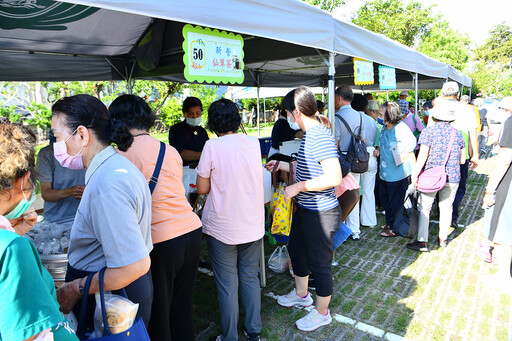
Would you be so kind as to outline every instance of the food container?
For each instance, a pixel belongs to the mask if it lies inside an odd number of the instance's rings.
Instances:
[[[40,255],[41,260],[43,265],[48,271],[54,279],[56,286],[59,286],[64,283],[66,272],[68,259],[66,254],[55,254],[51,255]]]

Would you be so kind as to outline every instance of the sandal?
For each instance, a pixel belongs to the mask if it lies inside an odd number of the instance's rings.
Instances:
[[[397,234],[396,234],[390,229],[388,229],[380,233],[381,236],[385,238],[389,238],[396,237],[399,235]]]
[[[386,224],[384,226],[383,224],[380,228],[383,230],[387,230],[390,229],[390,226]]]

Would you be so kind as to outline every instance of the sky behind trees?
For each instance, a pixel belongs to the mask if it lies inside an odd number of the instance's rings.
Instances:
[[[491,28],[500,23],[504,22],[512,27],[512,0],[489,0],[485,1],[479,0],[415,0],[427,6],[436,4],[437,6],[432,13],[437,14],[442,14],[444,19],[447,20],[452,28],[462,33],[467,33],[472,41],[479,46],[483,45],[486,39],[489,38],[489,32]],[[334,10],[335,13],[349,20],[354,12],[365,3],[365,0],[347,0],[345,4]],[[404,0],[403,3],[408,3],[408,0]]]

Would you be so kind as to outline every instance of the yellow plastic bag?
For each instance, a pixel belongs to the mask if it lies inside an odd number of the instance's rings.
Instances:
[[[293,207],[293,200],[289,199],[287,202],[284,198],[284,190],[285,186],[280,183],[276,190],[275,188],[271,205],[271,211],[273,218],[272,220],[271,233],[274,234],[286,236],[289,236],[292,221]]]

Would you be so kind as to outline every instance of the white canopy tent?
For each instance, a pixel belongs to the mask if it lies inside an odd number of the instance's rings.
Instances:
[[[471,86],[471,79],[447,65],[438,62],[392,40],[336,18],[329,13],[298,0],[222,0],[213,2],[209,0],[68,0],[62,1],[36,0],[29,3],[3,2],[0,11],[0,81],[113,80],[153,79],[186,82],[183,73],[182,27],[187,23],[241,34],[244,40],[244,86],[265,87],[294,87],[300,85],[327,87],[331,96],[337,84],[353,84],[353,57],[363,58],[374,62],[375,80],[378,85],[378,65],[395,66],[397,81],[401,86],[414,80],[414,90],[436,81],[454,80],[465,86]],[[142,39],[150,31],[154,34],[149,43],[139,46]],[[333,101],[329,105],[331,118],[333,118]]]

